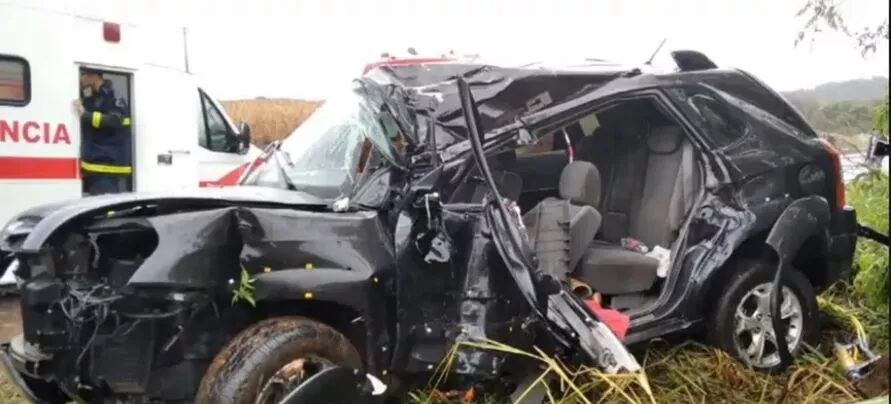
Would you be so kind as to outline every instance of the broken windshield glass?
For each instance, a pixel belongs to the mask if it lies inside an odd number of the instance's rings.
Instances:
[[[399,157],[394,144],[399,142],[402,137],[398,125],[393,124],[394,119],[386,108],[365,95],[361,85],[354,83],[351,89],[334,94],[302,124],[282,141],[277,153],[279,158],[268,159],[263,167],[259,168],[253,179],[244,182],[249,185],[278,186],[285,184],[294,190],[306,192],[323,199],[333,199],[350,195],[360,175],[388,164],[399,165]]]

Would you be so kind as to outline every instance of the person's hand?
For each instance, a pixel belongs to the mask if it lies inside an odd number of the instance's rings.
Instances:
[[[72,103],[73,110],[77,117],[81,116],[84,113],[85,109],[84,107],[81,99],[74,99]]]

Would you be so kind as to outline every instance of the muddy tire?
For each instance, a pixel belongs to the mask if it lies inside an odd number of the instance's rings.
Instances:
[[[301,358],[317,358],[324,362],[361,369],[362,363],[359,353],[346,337],[331,327],[313,320],[301,317],[279,317],[261,321],[242,331],[218,353],[205,373],[195,399],[195,403],[234,404],[253,404],[270,379],[288,365]]]
[[[760,260],[741,260],[735,264],[734,272],[722,281],[724,285],[716,302],[705,302],[714,308],[709,315],[707,336],[711,343],[757,370],[770,371],[787,364],[781,363],[776,347],[766,298],[771,292],[775,268]],[[805,343],[810,343],[819,334],[820,322],[819,311],[814,288],[805,276],[794,268],[787,268],[785,277],[781,307],[781,314],[788,330],[786,338],[792,357],[797,357]]]

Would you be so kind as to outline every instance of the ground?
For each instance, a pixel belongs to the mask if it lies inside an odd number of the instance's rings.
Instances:
[[[656,342],[638,357],[646,366],[647,378],[658,403],[695,402],[736,402],[741,403],[772,402],[848,403],[888,394],[889,361],[886,356],[865,379],[857,383],[850,383],[843,378],[829,349],[830,343],[835,340],[846,341],[850,338],[846,325],[834,320],[826,320],[824,340],[782,375],[769,375],[751,371],[725,354],[695,342],[688,342],[678,345]],[[856,313],[863,326],[887,356],[887,330],[887,313],[869,311],[844,295],[823,295],[833,308],[833,312]],[[18,302],[14,299],[0,299],[0,340],[7,340],[18,331],[19,317]],[[628,379],[618,380],[600,381],[600,386],[614,385],[613,390],[607,394],[615,398],[612,402],[648,403],[640,388],[615,388],[630,384]],[[25,404],[24,399],[3,375],[0,379],[0,404]],[[432,402],[423,394],[418,394],[411,402]]]
[[[13,298],[0,298],[0,341],[7,341],[19,332],[20,326],[20,313],[18,300]],[[7,404],[13,404],[26,403],[23,397],[18,393],[18,389],[10,383],[5,374],[0,375],[0,403]]]

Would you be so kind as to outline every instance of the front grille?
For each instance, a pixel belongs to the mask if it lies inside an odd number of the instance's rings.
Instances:
[[[152,349],[154,345],[155,329],[153,322],[141,322],[123,335],[97,337],[91,347],[91,373],[92,377],[103,380],[115,392],[121,394],[144,394],[148,386],[152,360]]]

